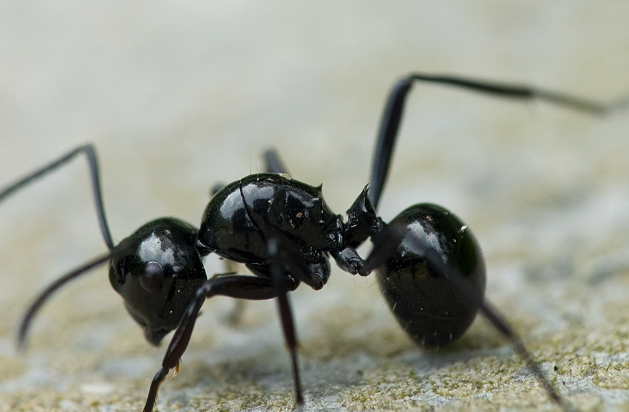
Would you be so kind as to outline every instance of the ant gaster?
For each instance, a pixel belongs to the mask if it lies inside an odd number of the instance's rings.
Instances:
[[[333,213],[324,201],[320,186],[314,187],[290,178],[277,153],[271,149],[265,153],[266,172],[247,176],[217,190],[205,209],[199,229],[176,218],[162,218],[148,223],[115,246],[104,213],[96,153],[92,145],[81,146],[34,172],[0,192],[0,201],[83,152],[87,157],[98,218],[103,238],[110,251],[60,278],[41,293],[27,311],[19,327],[18,344],[23,348],[31,321],[46,300],[63,285],[99,265],[109,262],[109,277],[112,287],[123,297],[126,309],[143,330],[148,341],[156,346],[168,332],[175,330],[160,368],[150,386],[144,412],[153,411],[159,387],[171,369],[178,370],[180,359],[188,344],[200,309],[206,299],[219,294],[240,299],[260,300],[277,298],[282,329],[292,361],[296,406],[304,405],[297,359],[297,339],[287,293],[304,283],[317,291],[325,285],[330,275],[329,255],[344,272],[366,276],[375,269],[382,293],[402,327],[420,345],[435,347],[446,345],[463,334],[479,310],[501,334],[510,340],[552,399],[567,411],[570,407],[544,375],[513,329],[484,297],[486,275],[481,249],[471,231],[459,218],[440,206],[426,203],[409,207],[386,225],[376,212],[387,176],[406,98],[414,82],[423,81],[457,86],[504,97],[527,99],[537,98],[592,113],[603,114],[609,107],[564,95],[526,87],[471,80],[458,77],[412,74],[398,81],[390,92],[377,137],[370,182],[347,211],[347,220]],[[245,265],[254,275],[225,274],[207,278],[201,258],[210,253]],[[375,246],[364,261],[355,249],[369,238]]]

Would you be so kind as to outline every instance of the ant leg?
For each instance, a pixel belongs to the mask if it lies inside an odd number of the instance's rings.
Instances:
[[[265,171],[268,173],[273,173],[280,174],[278,173],[288,174],[287,170],[280,159],[278,153],[273,147],[264,151],[263,155],[265,163]],[[232,312],[226,317],[227,323],[234,325],[240,323],[245,306],[245,300],[236,300]],[[213,196],[226,185],[219,183],[214,185],[211,191],[211,196]],[[226,263],[227,272],[235,272],[235,264],[231,261],[227,260]]]
[[[210,198],[212,197],[226,185],[223,183],[215,183],[210,190]]]
[[[76,148],[50,163],[38,169],[16,182],[6,187],[0,191],[0,202],[16,191],[28,185],[37,179],[45,175],[70,161],[78,154],[83,153],[86,155],[90,172],[91,184],[100,227],[102,235],[107,246],[110,250],[114,248],[114,243],[112,239],[105,215],[102,197],[102,192],[100,183],[98,163],[96,152],[93,144],[86,144]]]
[[[264,151],[263,155],[265,163],[265,172],[268,173],[285,174],[289,174],[283,163],[280,159],[278,152],[273,148],[271,148]],[[221,189],[225,186],[222,182],[214,185],[210,191],[212,197]]]
[[[228,324],[232,326],[236,326],[241,324],[246,304],[246,300],[242,299],[235,299],[232,307],[226,315],[221,316],[221,320]],[[226,274],[232,275],[237,273],[238,263],[228,259],[224,259],[224,263],[226,270]],[[220,275],[215,275],[216,277]]]
[[[369,197],[373,205],[377,208],[388,173],[394,147],[402,117],[407,96],[414,82],[421,81],[443,84],[465,88],[502,97],[527,100],[538,99],[576,110],[601,115],[621,106],[617,103],[605,105],[572,96],[531,87],[511,84],[473,80],[455,76],[431,75],[416,73],[407,76],[398,81],[391,90],[383,112],[377,137],[372,166]]]
[[[295,394],[295,403],[298,408],[304,405],[304,400],[301,388],[297,354],[297,349],[298,345],[291,306],[287,294],[287,288],[281,283],[287,270],[298,278],[310,278],[308,274],[309,270],[300,259],[294,258],[294,255],[289,253],[286,248],[279,249],[279,242],[274,238],[270,238],[267,243],[268,250],[271,263],[271,270],[277,294],[278,310],[286,344],[291,356]]]
[[[227,275],[208,279],[197,291],[195,297],[186,310],[170,342],[162,363],[162,367],[156,374],[151,384],[143,412],[152,412],[160,385],[168,374],[169,370],[175,368],[175,373],[178,372],[180,359],[187,347],[200,309],[206,299],[218,295],[222,295],[240,299],[261,300],[268,300],[277,296],[277,289],[272,280],[259,277],[240,275]],[[284,287],[289,290],[294,290],[298,285],[290,278],[286,277]]]
[[[288,174],[288,172],[281,160],[280,161],[279,155],[275,149],[267,149],[263,154],[266,166],[266,172],[271,173],[284,174]]]
[[[458,271],[453,265],[444,260],[443,256],[423,239],[410,232],[405,228],[389,226],[374,242],[374,248],[366,260],[365,270],[372,270],[385,264],[391,251],[398,247],[403,239],[408,241],[416,250],[422,251],[428,266],[435,268],[434,272],[443,273],[446,279],[468,299],[494,327],[499,333],[511,343],[518,354],[524,361],[527,367],[536,377],[548,394],[550,398],[565,411],[573,411],[572,407],[564,398],[560,396],[557,390],[545,375],[531,354],[526,348],[521,338],[495,306],[480,294]],[[407,233],[411,235],[406,237]]]

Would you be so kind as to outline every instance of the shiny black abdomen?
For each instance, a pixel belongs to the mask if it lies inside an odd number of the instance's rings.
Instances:
[[[376,274],[383,294],[402,328],[420,345],[436,347],[445,345],[462,335],[475,318],[478,308],[470,301],[439,271],[427,264],[424,254],[418,252],[416,247],[409,239],[409,234],[421,239],[421,243],[437,252],[449,268],[465,278],[480,295],[484,295],[486,278],[484,262],[480,248],[472,233],[460,219],[446,209],[432,204],[420,204],[409,207],[388,224],[404,226],[409,229],[409,233],[393,255]]]
[[[321,260],[321,252],[341,249],[343,245],[342,230],[343,226],[341,217],[332,213],[323,200],[320,187],[313,187],[282,175],[262,173],[248,176],[226,186],[214,195],[204,213],[199,233],[199,242],[205,250],[238,262],[245,263],[266,264],[268,260],[267,249],[267,239],[274,237],[284,244],[298,251],[306,263]]]

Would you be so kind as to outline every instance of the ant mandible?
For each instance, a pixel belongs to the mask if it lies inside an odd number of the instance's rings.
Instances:
[[[161,218],[147,223],[117,245],[112,241],[103,206],[97,157],[93,145],[80,146],[1,191],[0,201],[82,153],[87,157],[100,229],[109,251],[58,279],[40,294],[28,309],[19,327],[18,346],[23,349],[32,320],[46,300],[62,286],[98,266],[108,262],[110,284],[121,296],[130,315],[143,328],[146,339],[155,346],[171,331],[175,330],[160,368],[150,386],[144,412],[153,411],[159,387],[171,369],[178,370],[180,359],[187,347],[200,309],[206,299],[218,295],[254,300],[277,299],[282,329],[292,362],[296,406],[304,405],[297,358],[297,338],[287,293],[304,283],[316,290],[325,286],[330,274],[329,255],[343,271],[364,276],[375,270],[382,293],[401,326],[419,345],[433,347],[446,345],[463,334],[479,311],[512,344],[553,400],[566,410],[571,408],[543,373],[516,333],[484,296],[486,279],[485,266],[480,247],[471,231],[460,219],[443,207],[427,203],[412,205],[387,224],[376,213],[387,176],[407,96],[414,82],[422,81],[455,86],[504,97],[523,99],[539,99],[596,114],[604,114],[610,107],[569,96],[529,87],[472,80],[459,77],[412,74],[398,81],[390,91],[377,137],[370,181],[347,211],[347,221],[332,212],[324,201],[320,187],[314,187],[290,178],[275,150],[265,152],[266,173],[252,174],[216,190],[203,215],[200,229],[175,218]],[[201,257],[211,253],[245,265],[254,275],[225,274],[207,278]],[[369,238],[374,245],[367,259],[362,259],[355,249]]]

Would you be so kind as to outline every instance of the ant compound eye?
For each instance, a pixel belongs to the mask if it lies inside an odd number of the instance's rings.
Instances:
[[[111,263],[111,274],[115,280],[117,284],[121,285],[125,284],[127,272],[127,259],[124,257],[115,262],[113,260]]]
[[[164,277],[164,272],[162,266],[158,262],[154,261],[150,261],[145,264],[144,272],[139,275],[139,281],[142,287],[149,293],[153,294],[161,290],[163,285]]]

